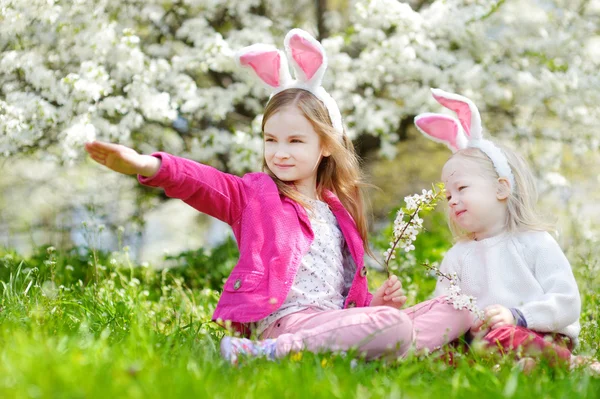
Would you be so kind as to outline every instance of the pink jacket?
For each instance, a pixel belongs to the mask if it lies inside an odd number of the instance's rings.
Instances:
[[[246,323],[258,321],[279,308],[287,296],[293,282],[302,258],[308,251],[314,237],[310,222],[304,208],[291,199],[280,195],[274,182],[266,173],[250,173],[240,177],[221,172],[212,167],[162,152],[151,155],[161,159],[162,163],[158,172],[150,178],[138,176],[139,182],[148,186],[163,187],[167,196],[180,199],[200,211],[228,223],[232,227],[240,252],[240,258],[226,282],[212,319],[222,324],[226,321],[231,321],[235,328],[247,334],[249,330]],[[333,193],[327,191],[323,197],[336,217],[351,255],[357,267],[353,281],[344,304],[344,308],[368,306],[373,296],[368,292],[365,266],[363,242],[351,216]]]

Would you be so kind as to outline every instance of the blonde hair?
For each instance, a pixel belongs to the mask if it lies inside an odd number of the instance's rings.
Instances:
[[[554,226],[545,222],[536,209],[538,195],[533,174],[527,163],[520,155],[505,147],[496,144],[502,151],[506,157],[514,177],[515,184],[506,200],[507,210],[505,225],[505,231],[512,233],[531,230],[542,231],[554,231]],[[482,176],[497,180],[499,176],[490,158],[478,148],[466,148],[456,152],[450,159],[457,157],[473,162],[478,165]],[[452,219],[448,217],[449,228],[456,239],[469,239],[473,236],[459,227]]]
[[[330,152],[330,156],[323,158],[318,166],[317,175],[317,192],[320,197],[325,188],[336,195],[354,220],[363,242],[365,251],[371,255],[368,245],[368,225],[362,188],[367,185],[363,183],[359,159],[354,149],[352,141],[344,133],[342,142],[339,138],[339,134],[334,128],[326,108],[318,98],[306,90],[293,88],[284,90],[274,95],[266,106],[262,122],[263,135],[266,121],[277,112],[288,106],[296,106],[310,123],[320,138],[321,145]],[[263,157],[263,171],[269,175],[275,182],[281,194],[299,203],[305,207],[309,206],[294,186],[279,179],[268,167],[265,159]]]

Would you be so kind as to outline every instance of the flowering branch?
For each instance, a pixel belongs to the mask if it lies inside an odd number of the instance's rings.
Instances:
[[[385,260],[384,265],[389,278],[391,274],[389,264],[390,260],[395,259],[395,253],[398,248],[402,248],[407,253],[416,248],[413,244],[417,235],[423,226],[423,220],[419,216],[419,212],[424,211],[429,211],[435,208],[439,199],[443,197],[444,190],[443,184],[439,183],[436,187],[435,185],[432,190],[422,190],[422,194],[415,194],[404,198],[406,207],[400,209],[398,212],[394,222],[393,233],[393,237],[389,249],[384,252],[384,256]]]
[[[432,271],[441,279],[445,279],[449,281],[449,286],[447,290],[447,294],[446,299],[448,303],[452,304],[456,310],[467,309],[477,316],[480,320],[484,320],[484,313],[477,306],[475,297],[469,295],[463,294],[459,285],[458,277],[456,273],[449,275],[442,272],[438,268],[427,263],[422,263],[428,270]]]

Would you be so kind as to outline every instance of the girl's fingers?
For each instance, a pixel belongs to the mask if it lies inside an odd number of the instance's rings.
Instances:
[[[91,148],[102,151],[106,151],[111,152],[119,149],[120,145],[116,144],[98,141],[93,141],[95,142],[87,143],[86,146],[87,148],[88,144]]]
[[[505,318],[501,316],[493,316],[489,321],[488,325],[493,329],[494,329],[507,324],[507,320],[503,319]]]
[[[384,296],[384,300],[389,301],[389,300],[393,300],[396,298],[404,296],[404,294],[403,290],[399,289],[400,290],[395,291],[392,293]]]
[[[387,280],[387,284],[388,288],[385,290],[385,294],[389,294],[397,290],[402,287],[402,283],[398,280],[397,276],[393,275]]]
[[[91,158],[97,162],[104,165],[106,162],[106,158],[104,157],[100,157],[93,155],[91,155]]]
[[[472,324],[471,329],[471,330],[475,332],[479,332],[484,323],[484,320],[477,320],[476,322]]]
[[[487,307],[484,311],[485,317],[488,319],[493,317],[499,313],[499,311],[496,307],[490,306],[491,307]]]
[[[399,286],[395,286],[388,295],[396,297],[397,296],[405,294],[400,285]]]
[[[94,150],[88,151],[88,153],[93,157],[106,157],[106,153]]]
[[[108,152],[102,149],[95,146],[90,145],[90,143],[86,143],[85,150],[91,155],[95,154],[98,155],[106,156],[108,153]]]
[[[106,151],[105,147],[103,146],[101,142],[95,141],[93,142],[91,142],[85,143],[85,149],[88,151],[92,151],[97,152],[102,151]]]
[[[401,303],[402,303],[406,302],[407,298],[407,297],[403,295],[403,296],[396,297],[392,298],[392,302]]]
[[[106,158],[107,154],[106,153],[94,150],[89,151],[87,152],[91,155],[89,156],[101,157]]]

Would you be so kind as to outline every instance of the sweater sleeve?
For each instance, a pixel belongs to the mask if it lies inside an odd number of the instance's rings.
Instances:
[[[542,296],[517,308],[523,315],[530,329],[542,332],[553,332],[565,328],[579,319],[581,310],[581,300],[577,285],[569,262],[557,243],[547,232],[535,234],[532,241],[526,244],[525,250],[531,257],[529,258],[533,265],[533,272],[544,293]]]
[[[148,177],[138,176],[138,181],[147,186],[163,188],[168,197],[180,199],[199,211],[214,217],[231,225],[239,218],[246,202],[246,194],[243,181],[240,177],[221,172],[212,167],[162,152],[151,154],[161,160],[161,167],[154,176]]]
[[[439,269],[441,273],[447,275],[451,275],[457,273],[460,277],[460,269],[458,259],[458,247],[455,245],[454,247],[450,248],[444,257],[441,264]],[[440,296],[447,295],[449,286],[450,288],[449,280],[443,277],[438,277],[436,286],[432,295],[433,298]]]

